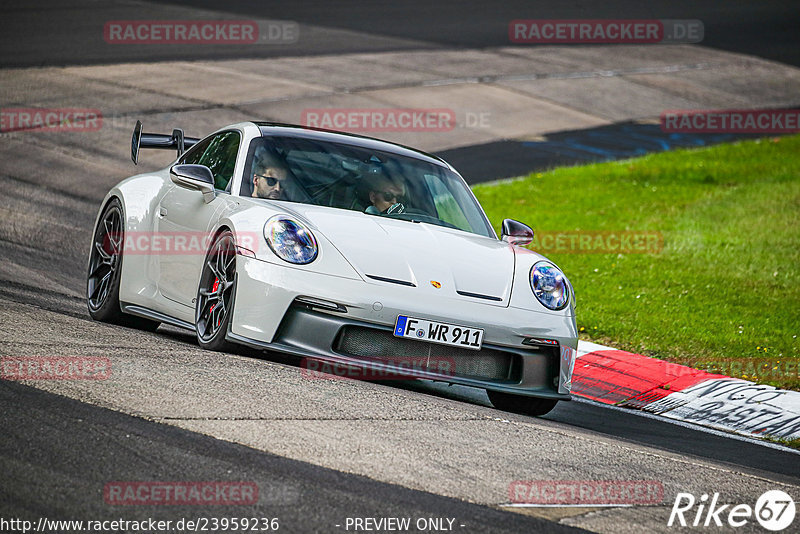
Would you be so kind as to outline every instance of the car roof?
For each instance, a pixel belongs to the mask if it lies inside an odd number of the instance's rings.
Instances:
[[[281,136],[294,137],[313,140],[341,143],[418,159],[421,159],[430,163],[452,169],[448,163],[436,156],[414,148],[362,135],[291,124],[260,121],[252,122],[258,126],[263,136]]]

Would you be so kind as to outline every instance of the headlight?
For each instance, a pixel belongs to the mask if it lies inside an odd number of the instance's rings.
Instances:
[[[271,250],[282,260],[295,264],[309,264],[317,257],[318,249],[317,243],[313,233],[302,224],[284,215],[278,215],[269,219],[264,227],[264,236]]]
[[[559,310],[564,308],[568,304],[570,291],[568,280],[561,271],[551,263],[542,261],[535,264],[530,272],[530,283],[533,293],[542,304],[549,309],[554,310]]]

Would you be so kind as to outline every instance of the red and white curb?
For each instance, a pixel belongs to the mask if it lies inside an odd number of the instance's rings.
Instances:
[[[714,374],[684,366],[579,340],[572,384],[572,394],[606,404],[642,410],[674,419],[753,437],[767,437],[789,439],[800,439],[800,392],[784,390],[722,375]]]

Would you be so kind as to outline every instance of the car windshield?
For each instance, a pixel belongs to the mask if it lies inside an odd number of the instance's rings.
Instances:
[[[325,206],[362,212],[376,216],[449,227],[489,237],[495,237],[480,207],[460,177],[445,167],[419,159],[348,144],[293,137],[265,136],[254,140],[249,148],[240,195]]]

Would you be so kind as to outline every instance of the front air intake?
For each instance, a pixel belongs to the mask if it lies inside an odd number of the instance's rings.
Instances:
[[[513,381],[517,379],[515,371],[519,366],[514,364],[517,355],[494,349],[484,348],[479,351],[395,337],[391,332],[368,327],[348,325],[342,328],[334,344],[334,351],[355,358],[367,359],[402,366],[411,360],[423,363],[421,370],[437,373],[443,362],[453,362],[454,370],[451,374],[457,377],[499,381]],[[429,362],[429,368],[425,368],[425,361]]]

